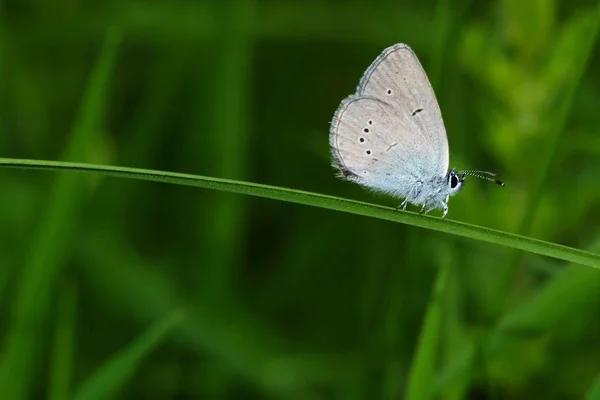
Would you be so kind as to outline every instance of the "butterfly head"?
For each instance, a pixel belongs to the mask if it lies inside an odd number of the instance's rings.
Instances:
[[[466,176],[464,173],[455,171],[456,170],[450,170],[447,175],[447,182],[450,196],[454,195],[460,191],[463,185]]]

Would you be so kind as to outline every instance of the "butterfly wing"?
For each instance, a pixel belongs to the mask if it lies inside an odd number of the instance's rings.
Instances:
[[[412,134],[420,137],[433,152],[436,160],[427,160],[427,164],[431,165],[430,172],[440,175],[446,175],[449,164],[449,154],[447,136],[439,106],[429,80],[418,59],[410,47],[404,44],[397,44],[384,50],[369,67],[361,79],[356,94],[361,97],[373,97],[389,103],[397,110],[401,118],[411,118],[419,129]]]
[[[431,150],[414,140],[405,140],[404,136],[415,127],[396,116],[395,111],[390,104],[371,98],[352,96],[343,101],[335,115],[330,136],[334,164],[345,178],[376,190],[404,197],[414,184],[426,171],[412,161],[416,154],[426,158],[432,158]]]
[[[355,94],[343,100],[335,114],[330,128],[330,142],[333,154],[334,164],[346,178],[371,188],[404,197],[416,181],[446,175],[448,167],[448,144],[440,110],[429,82],[416,56],[407,46],[400,44],[386,49],[369,67],[362,78]]]

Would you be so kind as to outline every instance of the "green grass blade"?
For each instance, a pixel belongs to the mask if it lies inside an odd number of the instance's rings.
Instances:
[[[77,211],[85,193],[85,187],[79,177],[64,175],[58,177],[49,196],[47,210],[41,219],[27,260],[24,266],[13,308],[0,366],[0,384],[6,397],[17,400],[27,398],[40,358],[39,349],[42,344],[42,329],[49,302],[48,300],[56,278],[60,272],[70,240],[70,235],[77,220]],[[82,157],[99,130],[98,124],[103,118],[108,82],[116,54],[119,37],[116,31],[110,31],[107,36],[104,45],[94,69],[91,74],[79,115],[69,139],[66,158]]]
[[[474,339],[472,337],[469,343],[465,345],[464,349],[459,353],[454,355],[453,359],[441,372],[438,377],[433,390],[436,395],[446,393],[452,388],[462,384],[466,381],[470,381],[470,376],[477,360],[477,352],[478,350]]]
[[[594,270],[571,267],[563,270],[551,281],[540,289],[531,299],[522,303],[519,307],[502,318],[498,324],[498,328],[507,332],[523,333],[527,334],[544,332],[545,330],[550,329],[577,310],[585,307],[589,302],[600,298],[600,275]]]
[[[444,318],[442,332],[444,337],[441,339],[442,353],[441,369],[450,364],[468,347],[473,345],[473,332],[464,316],[467,301],[464,278],[459,272],[464,265],[460,261],[461,251],[448,243],[448,247],[438,251],[437,257],[449,264],[448,280],[442,301]],[[471,371],[472,366],[467,366],[460,378],[452,381],[452,385],[445,389],[442,396],[438,396],[440,400],[457,400],[464,399],[470,387],[472,375]],[[432,382],[433,387],[438,382]]]
[[[77,309],[77,279],[71,276],[67,276],[59,286],[57,297],[57,315],[55,323],[54,338],[54,346],[51,361],[49,375],[49,400],[65,400],[70,399],[71,379],[73,372],[73,360],[75,340]]]
[[[82,384],[74,397],[75,400],[98,400],[111,398],[118,393],[129,380],[139,366],[154,348],[164,341],[173,330],[183,319],[183,312],[176,312],[169,315],[162,320],[150,328],[130,345],[114,356],[108,361],[96,372],[85,381]]]
[[[449,270],[449,265],[445,262],[439,271],[435,285],[428,307],[416,352],[414,357],[407,387],[406,398],[410,400],[425,400],[433,398],[433,392],[437,360],[438,359],[440,339],[442,334],[442,318],[443,320],[442,300],[446,286]]]
[[[595,271],[572,266],[562,270],[551,280],[541,288],[529,299],[520,304],[516,309],[507,314],[498,322],[491,338],[490,351],[490,357],[496,357],[505,354],[507,349],[514,345],[515,339],[524,336],[539,335],[552,329],[589,303],[600,299],[600,275]],[[591,247],[595,251],[600,251],[600,239]]]
[[[600,373],[596,378],[592,386],[586,395],[585,400],[600,400]]]
[[[220,45],[215,56],[215,72],[212,97],[214,110],[211,124],[213,128],[212,148],[213,158],[211,169],[216,176],[224,176],[236,179],[243,179],[248,176],[251,163],[251,125],[252,79],[254,48],[254,25],[256,6],[252,0],[236,0],[222,3],[221,15],[223,19]],[[198,292],[210,299],[229,298],[238,293],[232,286],[241,264],[243,240],[241,240],[239,227],[245,225],[246,215],[245,205],[239,197],[218,191],[210,199],[211,205],[203,209],[201,228],[211,242],[197,259],[205,265],[203,276],[199,283]],[[198,136],[198,129],[188,130],[188,135]],[[201,82],[205,85],[205,78],[201,76]],[[203,142],[206,138],[201,137],[200,148]],[[199,96],[205,97],[201,90]]]
[[[351,213],[420,227],[517,249],[595,268],[600,268],[600,255],[548,242],[470,224],[410,212],[400,211],[392,208],[309,192],[266,185],[179,173],[143,169],[80,163],[0,158],[0,166],[18,168],[60,171],[75,171],[100,174],[106,176],[135,179],[205,188],[255,196]]]

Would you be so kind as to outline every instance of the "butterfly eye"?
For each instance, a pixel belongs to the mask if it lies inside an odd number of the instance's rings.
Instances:
[[[459,182],[459,180],[457,176],[455,175],[451,175],[450,180],[450,185],[452,189],[454,189],[458,186]]]

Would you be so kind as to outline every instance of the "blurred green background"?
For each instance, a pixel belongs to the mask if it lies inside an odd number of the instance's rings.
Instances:
[[[0,390],[3,399],[85,399],[559,399],[600,398],[600,271],[432,231],[327,210],[245,196],[153,183],[30,171],[0,170]],[[409,44],[419,57],[435,89],[448,132],[452,168],[499,170],[507,187],[502,188],[471,178],[460,195],[451,199],[448,218],[600,252],[600,134],[600,48],[596,43],[600,7],[587,0],[295,1],[291,0],[137,1],[60,0],[56,1],[2,1],[0,12],[0,156],[90,162],[175,171],[282,186],[394,206],[399,200],[373,195],[355,185],[336,179],[329,164],[328,125],[340,101],[353,92],[362,73],[384,48],[400,41]]]

